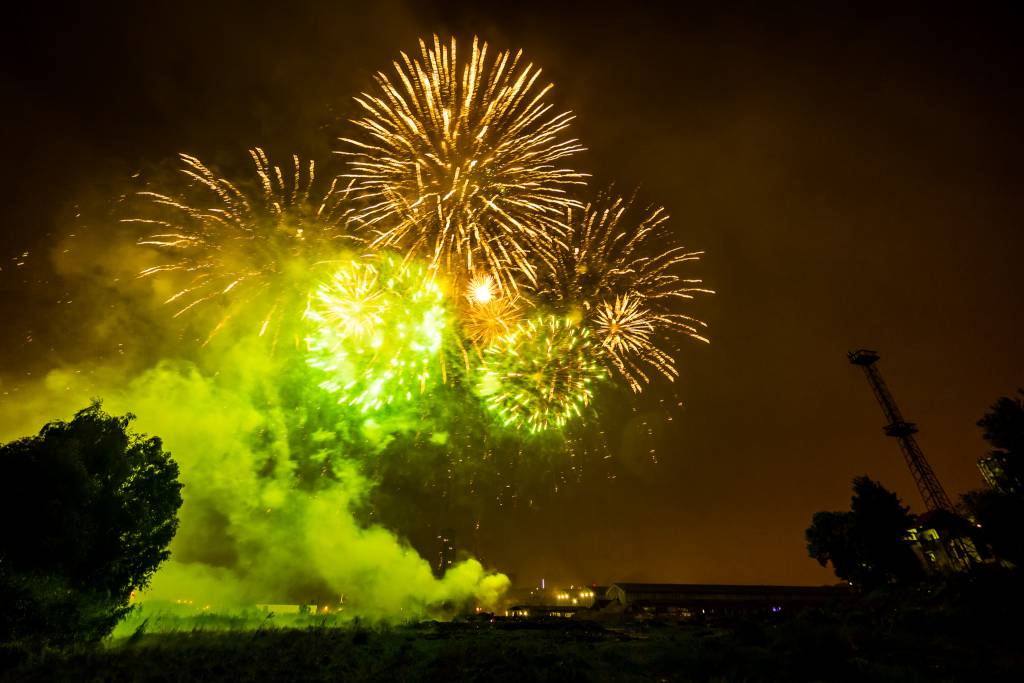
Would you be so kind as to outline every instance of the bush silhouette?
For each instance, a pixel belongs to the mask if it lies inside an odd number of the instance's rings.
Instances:
[[[850,512],[818,512],[813,515],[811,526],[805,532],[808,554],[823,566],[831,563],[836,576],[859,589],[868,591],[892,583],[911,582],[922,578],[922,570],[910,547],[904,540],[905,532],[914,525],[914,519],[895,493],[889,491],[880,484],[865,476],[854,478]]]
[[[158,565],[170,555],[167,547],[177,528],[177,512],[181,504],[177,465],[164,450],[159,438],[135,434],[128,429],[134,415],[110,416],[96,402],[76,414],[70,422],[49,422],[37,435],[0,445],[0,569],[0,640],[41,642],[57,645],[96,641],[108,634],[128,610],[132,590],[145,586]]]

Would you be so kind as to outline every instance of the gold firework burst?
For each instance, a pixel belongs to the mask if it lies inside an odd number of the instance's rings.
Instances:
[[[573,118],[570,113],[552,114],[552,105],[543,100],[553,85],[539,86],[540,69],[521,62],[521,53],[500,52],[488,63],[488,46],[474,38],[467,61],[459,62],[455,39],[445,46],[436,35],[431,46],[421,40],[419,60],[402,53],[402,62],[394,62],[395,75],[376,74],[377,92],[356,98],[365,114],[354,122],[365,134],[365,140],[341,138],[350,148],[339,153],[348,156],[354,197],[361,202],[353,217],[374,231],[373,245],[401,245],[407,252],[428,258],[433,268],[445,270],[449,277],[462,282],[481,266],[493,273],[500,288],[516,290],[521,279],[534,282],[538,254],[548,249],[563,231],[562,220],[567,210],[580,205],[567,192],[584,181],[585,175],[560,166],[565,158],[582,149],[576,140],[562,137]]]
[[[657,332],[667,330],[674,330],[701,341],[708,342],[708,338],[702,335],[698,327],[703,324],[690,317],[676,313],[655,313],[642,304],[639,298],[626,294],[615,298],[612,302],[602,301],[594,313],[593,322],[604,349],[611,363],[634,392],[639,393],[650,378],[645,368],[654,368],[671,382],[678,376],[674,357],[657,346]]]
[[[680,265],[699,260],[703,253],[672,245],[674,241],[667,232],[666,225],[669,218],[664,208],[659,207],[643,211],[637,220],[634,216],[632,201],[605,193],[579,211],[571,210],[567,222],[567,232],[564,245],[559,245],[550,268],[545,271],[538,286],[538,296],[552,303],[591,309],[602,300],[611,300],[617,295],[629,293],[646,301],[651,305],[661,305],[674,299],[693,299],[696,294],[714,292],[701,286],[701,280],[685,278],[677,272]]]
[[[516,326],[522,318],[525,301],[517,294],[503,292],[493,276],[482,272],[472,277],[466,286],[462,308],[463,332],[478,350],[489,345],[502,336],[509,334]]]
[[[494,299],[482,304],[470,303],[464,312],[463,329],[470,340],[477,346],[487,346],[499,338],[508,334],[513,330],[522,318],[523,308],[518,297],[511,295]]]
[[[684,277],[678,270],[687,263],[699,260],[703,252],[676,247],[665,229],[668,217],[663,208],[649,209],[634,218],[630,201],[607,193],[568,219],[566,242],[539,279],[537,298],[595,326],[608,362],[623,378],[633,391],[638,392],[651,380],[646,368],[653,368],[670,380],[678,376],[674,357],[663,347],[671,341],[668,333],[679,333],[707,343],[708,339],[701,331],[707,324],[676,310],[680,300],[691,300],[698,294],[713,292],[701,286],[701,280]]]
[[[128,222],[149,226],[157,231],[139,240],[138,244],[155,248],[171,258],[141,271],[140,277],[171,277],[176,290],[164,303],[176,305],[175,318],[210,301],[224,301],[208,341],[235,317],[254,315],[261,336],[273,328],[275,340],[283,319],[300,319],[304,308],[305,288],[314,265],[330,259],[355,240],[346,229],[342,193],[334,180],[322,194],[313,194],[316,182],[315,163],[292,156],[293,167],[287,175],[280,166],[272,165],[262,149],[256,148],[250,151],[260,189],[246,193],[239,185],[215,173],[197,157],[181,153],[181,173],[188,178],[189,186],[178,193],[139,192],[149,205],[148,216],[124,219]]]

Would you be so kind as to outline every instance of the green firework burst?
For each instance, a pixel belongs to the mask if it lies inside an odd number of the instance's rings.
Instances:
[[[487,407],[504,426],[535,433],[562,427],[573,419],[581,416],[593,397],[593,385],[605,376],[599,361],[599,350],[588,329],[563,318],[548,315],[525,321],[485,350],[477,387]]]
[[[310,364],[328,375],[319,386],[338,396],[338,403],[357,407],[363,413],[379,410],[396,403],[407,403],[425,394],[444,379],[443,346],[451,328],[450,316],[445,295],[423,265],[407,262],[394,255],[355,257],[340,262],[332,277],[318,286],[311,295],[305,316],[315,327],[306,338]]]

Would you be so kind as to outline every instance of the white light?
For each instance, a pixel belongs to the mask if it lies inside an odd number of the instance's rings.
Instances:
[[[476,304],[484,305],[490,302],[494,299],[495,291],[495,282],[493,277],[489,275],[477,275],[469,284],[468,291],[468,295],[471,301]]]
[[[488,303],[492,298],[492,293],[490,287],[486,285],[480,285],[473,289],[473,296],[475,301],[482,304]]]

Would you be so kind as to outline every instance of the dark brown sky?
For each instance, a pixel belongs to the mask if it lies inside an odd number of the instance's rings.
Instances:
[[[0,334],[0,393],[23,375],[76,357],[59,299],[74,298],[74,286],[49,272],[54,241],[70,232],[76,205],[123,186],[125,177],[185,150],[230,166],[253,144],[325,158],[352,107],[350,100],[393,56],[430,32],[482,35],[498,47],[522,47],[556,84],[555,101],[579,114],[575,131],[590,150],[580,164],[600,182],[640,188],[643,199],[667,205],[684,242],[709,252],[699,272],[719,293],[693,309],[712,324],[713,345],[686,347],[678,389],[687,406],[663,431],[656,467],[625,443],[621,448],[618,477],[566,489],[534,511],[507,512],[484,530],[479,546],[490,562],[526,583],[536,579],[820,583],[833,578],[805,555],[802,534],[814,510],[846,507],[851,477],[864,472],[896,490],[916,509],[921,504],[895,444],[881,435],[882,417],[860,372],[845,363],[846,350],[866,346],[882,352],[882,369],[906,416],[921,426],[920,444],[951,495],[981,484],[973,462],[985,449],[975,422],[994,399],[1024,384],[1021,268],[1024,146],[1019,18],[995,5],[968,15],[923,4],[892,13],[861,8],[664,10],[649,6],[603,10],[597,3],[427,3],[324,3],[254,9],[252,3],[189,3],[97,13],[46,8],[5,26],[3,163],[0,211],[0,308],[6,322]]]

